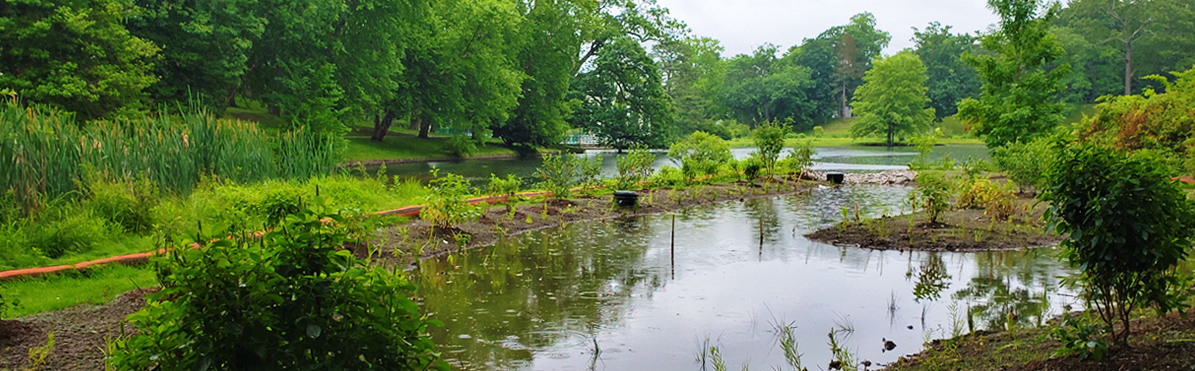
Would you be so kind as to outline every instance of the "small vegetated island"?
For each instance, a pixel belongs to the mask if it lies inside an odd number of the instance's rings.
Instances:
[[[1195,223],[1189,187],[1178,181],[1195,175],[1195,40],[1189,31],[1195,15],[1190,1],[988,0],[1000,23],[990,30],[959,34],[936,22],[914,32],[914,48],[886,55],[891,37],[867,11],[787,48],[769,44],[729,57],[719,41],[695,34],[655,1],[304,1],[158,2],[45,0],[0,4],[0,268],[14,279],[0,281],[0,370],[64,370],[451,369],[427,332],[443,320],[423,311],[404,269],[425,259],[490,244],[508,235],[577,221],[659,213],[696,205],[804,192],[825,184],[808,170],[817,148],[855,144],[916,146],[921,154],[908,165],[917,177],[906,202],[879,216],[844,206],[839,223],[808,235],[813,240],[878,249],[974,252],[1051,246],[1077,273],[1067,281],[1080,289],[1084,305],[1041,328],[1018,328],[1012,312],[1005,332],[972,334],[929,342],[926,351],[885,367],[898,370],[987,369],[1055,370],[1190,369],[1195,365],[1195,317],[1179,317],[1192,303],[1189,256]],[[353,165],[365,161],[514,156],[579,149],[561,144],[578,138],[619,152],[613,177],[602,177],[601,158],[548,154],[533,177],[492,175],[483,190],[462,175],[432,171],[428,184]],[[932,156],[936,144],[985,143],[993,162]],[[845,349],[834,343],[832,369],[857,370]],[[613,190],[637,191],[637,206],[619,207],[610,200]],[[805,369],[789,332],[785,357],[792,369]],[[666,150],[674,163],[656,170],[654,150]],[[734,160],[730,147],[756,147],[748,159]],[[376,213],[420,205],[418,216]]]

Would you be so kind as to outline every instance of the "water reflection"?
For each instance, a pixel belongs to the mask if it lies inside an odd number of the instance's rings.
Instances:
[[[1057,310],[1070,294],[1057,289],[1057,276],[1067,273],[1046,250],[973,254],[882,251],[838,247],[807,241],[802,234],[841,220],[840,209],[858,206],[862,217],[884,214],[886,205],[899,205],[909,189],[896,187],[846,187],[818,189],[808,195],[732,202],[676,212],[675,256],[671,256],[672,214],[582,223],[533,232],[502,241],[493,247],[422,264],[417,280],[425,309],[447,325],[431,331],[454,367],[462,369],[535,369],[539,370],[628,369],[691,370],[704,338],[719,347],[729,365],[749,364],[753,370],[785,364],[776,339],[775,324],[792,324],[805,364],[825,366],[830,358],[826,334],[836,321],[849,323],[855,330],[845,344],[863,359],[884,363],[919,349],[926,333],[939,334],[965,327],[968,312],[976,328],[998,328],[1012,311],[1021,322],[1033,323]],[[893,340],[899,347],[895,352],[883,352],[881,339]]]
[[[425,181],[430,179],[429,171],[433,166],[448,172],[466,177],[476,185],[483,186],[487,184],[491,173],[501,177],[512,174],[525,178],[532,178],[543,162],[540,158],[529,157],[525,158],[497,160],[474,160],[458,162],[425,162],[393,165],[387,166],[387,174],[403,177],[412,177]],[[868,146],[816,147],[812,169],[823,171],[870,172],[908,168],[904,166],[917,154],[911,147],[899,147],[889,150],[884,147]],[[969,157],[981,159],[988,159],[988,150],[982,145],[939,146],[931,155],[931,160],[935,160],[943,156],[948,156],[960,161]],[[604,176],[612,176],[616,174],[616,157],[625,155],[613,151],[591,150],[580,156],[590,157],[602,156],[602,168]],[[658,168],[666,164],[675,165],[664,151],[654,151],[657,157],[652,168]],[[749,157],[754,148],[734,148],[731,152],[736,159],[743,159]],[[377,166],[367,169],[371,174],[377,171]]]

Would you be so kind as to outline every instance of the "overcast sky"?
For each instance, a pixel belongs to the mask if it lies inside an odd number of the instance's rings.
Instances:
[[[758,46],[768,42],[779,45],[782,52],[808,38],[812,38],[831,27],[847,24],[851,16],[864,12],[871,12],[877,20],[877,28],[890,34],[893,38],[883,53],[889,55],[914,46],[912,26],[923,30],[933,20],[952,27],[952,33],[984,31],[999,20],[986,6],[986,0],[657,0],[658,4],[671,10],[671,15],[687,24],[695,35],[717,39],[725,49],[724,58],[751,52]]]

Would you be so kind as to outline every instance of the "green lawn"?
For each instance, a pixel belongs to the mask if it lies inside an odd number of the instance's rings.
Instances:
[[[17,308],[6,312],[4,319],[16,318],[33,314],[63,309],[83,303],[96,305],[107,303],[123,293],[136,288],[149,288],[158,286],[157,277],[149,264],[136,267],[119,265],[90,269],[85,271],[62,274],[44,278],[36,278],[5,282],[0,287],[6,300],[15,300],[19,302]]]

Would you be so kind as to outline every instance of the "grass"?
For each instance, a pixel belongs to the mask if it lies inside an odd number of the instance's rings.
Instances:
[[[785,147],[793,146],[807,140],[812,140],[813,147],[831,147],[857,145],[884,146],[884,141],[879,138],[862,138],[838,137],[824,137],[816,138],[808,137],[806,138],[789,138],[785,140]],[[985,142],[977,138],[971,138],[952,137],[948,138],[940,138],[937,142],[941,145],[981,145]],[[737,148],[754,147],[755,145],[751,138],[738,138],[727,141],[728,145],[733,148]],[[907,143],[898,143],[898,145],[911,145]]]
[[[84,303],[96,305],[107,303],[123,293],[136,288],[148,288],[158,286],[155,272],[148,266],[137,267],[118,265],[70,273],[43,278],[35,278],[6,282],[0,287],[6,300],[18,300],[20,305],[6,313],[6,319],[22,317],[33,314],[63,309]]]

